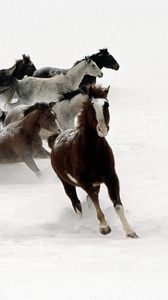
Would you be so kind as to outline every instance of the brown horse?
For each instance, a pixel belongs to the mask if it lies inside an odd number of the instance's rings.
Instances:
[[[38,177],[41,173],[39,169],[33,159],[38,152],[45,156],[49,154],[42,146],[42,141],[39,133],[42,128],[53,132],[53,133],[57,132],[56,115],[51,109],[49,105],[45,103],[36,103],[35,105],[27,108],[24,112],[25,117],[21,120],[11,123],[5,127],[0,133],[0,163],[24,162]]]
[[[84,189],[93,203],[96,209],[98,218],[100,222],[100,231],[103,235],[109,233],[111,230],[99,205],[99,201],[98,196],[101,182],[105,184],[108,190],[109,195],[113,203],[127,236],[133,238],[138,237],[129,224],[125,215],[123,206],[120,199],[119,188],[119,181],[115,169],[114,157],[111,149],[105,138],[109,129],[109,104],[107,99],[108,89],[104,89],[100,87],[90,87],[88,94],[88,100],[83,104],[83,108],[78,117],[76,129],[69,129],[60,134],[54,142],[54,136],[49,139],[49,145],[52,149],[51,156],[51,163],[53,168],[63,184],[66,194],[70,199],[75,212],[79,211],[82,212],[82,207],[77,195],[75,186],[78,186]]]

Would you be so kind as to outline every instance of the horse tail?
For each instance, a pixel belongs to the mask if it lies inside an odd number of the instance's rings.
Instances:
[[[53,134],[55,135],[51,135],[48,139],[47,142],[48,140],[48,144],[49,148],[53,149],[52,148],[53,146],[55,141],[59,134]]]
[[[0,95],[2,95],[2,96],[5,100],[5,105],[9,104],[12,99],[13,96],[16,90],[17,84],[17,79],[15,77],[11,77],[11,79],[9,83],[5,85],[0,87]]]

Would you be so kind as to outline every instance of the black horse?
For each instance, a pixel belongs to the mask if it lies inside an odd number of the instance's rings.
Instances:
[[[36,69],[35,65],[33,63],[30,59],[30,56],[23,54],[22,57],[22,59],[16,60],[15,64],[10,68],[0,70],[0,91],[2,92],[13,82],[13,78],[22,79],[25,75],[30,76],[32,76]]]
[[[115,70],[118,70],[120,66],[113,56],[108,52],[108,49],[104,48],[106,49],[100,49],[99,52],[90,56],[89,56],[97,65],[101,70],[103,67],[108,68]],[[48,67],[43,67],[45,68],[41,68],[35,71],[33,75],[35,77],[48,78],[52,77],[56,75],[64,74],[69,70],[67,69],[63,69]],[[84,87],[95,84],[96,82],[96,77],[90,76],[91,75],[86,75],[83,79],[79,87],[81,89]],[[74,65],[78,64],[81,61],[77,61]]]

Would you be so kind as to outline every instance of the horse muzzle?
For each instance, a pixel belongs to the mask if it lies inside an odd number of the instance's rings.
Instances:
[[[119,70],[120,66],[117,62],[116,64],[113,65],[113,69],[115,70]]]
[[[107,136],[109,130],[109,126],[102,125],[104,126],[97,125],[97,133],[99,137],[103,137]]]
[[[99,78],[103,77],[103,73],[101,72],[100,76],[99,74],[98,76]]]

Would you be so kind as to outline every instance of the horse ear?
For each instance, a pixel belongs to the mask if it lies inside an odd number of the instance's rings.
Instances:
[[[85,58],[86,62],[90,63],[91,62],[91,58],[89,56],[85,56]]]
[[[107,88],[104,88],[104,90],[107,94],[107,96],[110,88],[110,84]]]
[[[104,49],[99,49],[100,53],[104,55],[107,55],[108,53],[108,49],[106,48],[102,48]]]
[[[30,61],[30,56],[28,55],[22,54],[23,60],[26,61]]]
[[[110,84],[107,88],[103,88],[103,90],[106,95],[107,98],[107,96],[110,88]]]
[[[54,102],[50,102],[49,105],[49,106],[51,109],[55,106],[56,102],[52,101]]]

